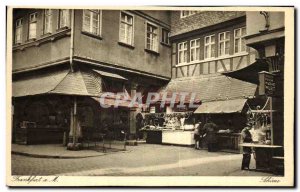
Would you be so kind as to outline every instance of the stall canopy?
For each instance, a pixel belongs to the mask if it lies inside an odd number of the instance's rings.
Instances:
[[[97,69],[93,69],[93,71],[94,71],[100,75],[103,76],[111,78],[113,78],[121,80],[129,80],[120,75],[113,73],[111,73],[103,71]]]
[[[29,96],[33,95],[48,94],[75,95],[80,96],[99,96],[103,93],[102,88],[102,75],[99,73],[92,70],[79,70],[75,72],[72,72],[68,69],[62,69],[64,70],[42,72],[37,74],[25,76],[21,77],[23,78],[15,79],[12,83],[12,96],[15,97]],[[121,78],[122,77],[111,74],[111,77]],[[110,73],[105,73],[105,76],[109,75]],[[126,78],[122,78],[124,80]]]
[[[139,107],[138,104],[133,103],[132,105],[131,102],[131,97],[128,96],[127,98],[121,98],[117,99],[116,96],[103,96],[102,101],[101,99],[100,100],[101,96],[99,97],[90,97],[94,100],[99,103],[99,105],[103,102],[104,105],[110,107],[118,107],[131,108],[135,108]]]
[[[201,113],[209,114],[232,113],[238,113],[242,112],[245,106],[247,99],[235,99],[233,100],[215,101],[208,102],[204,103],[198,107],[194,113],[197,114],[203,114]]]
[[[167,86],[160,90],[161,93],[166,92],[171,92],[182,93],[180,92],[195,93],[196,95],[196,99],[200,99],[202,103],[213,101],[231,100],[236,99],[252,98],[255,94],[257,89],[257,85],[255,84],[243,81],[220,74],[219,74],[212,76],[213,75],[208,75],[204,77],[192,77],[172,79]]]
[[[259,83],[258,73],[262,71],[269,71],[268,66],[268,65],[265,60],[261,59],[257,59],[255,62],[245,67],[238,70],[227,72],[222,73],[227,76],[235,78],[241,80],[257,84]]]

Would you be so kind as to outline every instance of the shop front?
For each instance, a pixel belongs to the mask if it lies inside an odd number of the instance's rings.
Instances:
[[[83,69],[75,72],[71,72],[67,69],[62,69],[58,70],[53,70],[43,71],[37,74],[31,74],[14,79],[13,84],[13,134],[13,142],[20,144],[41,144],[58,143],[66,145],[72,143],[90,142],[93,140],[101,141],[103,133],[112,132],[111,138],[124,140],[124,133],[129,129],[128,126],[129,109],[127,105],[114,108],[114,98],[105,99],[105,103],[108,107],[104,108],[100,105],[99,100],[100,96],[107,90],[102,87],[104,80],[110,73],[100,74],[99,70],[95,71]],[[115,74],[111,74],[111,78],[117,78]],[[117,83],[122,84],[118,80]]]

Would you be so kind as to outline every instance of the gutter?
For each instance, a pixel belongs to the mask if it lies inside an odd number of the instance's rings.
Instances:
[[[74,22],[75,24],[74,19],[74,9],[72,9],[71,12],[71,30],[70,34],[71,32],[70,43],[70,60],[69,58],[71,72],[74,72],[73,56],[74,54]]]

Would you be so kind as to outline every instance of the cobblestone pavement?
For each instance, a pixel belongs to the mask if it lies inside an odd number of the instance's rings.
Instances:
[[[103,156],[83,158],[81,159],[53,159],[28,157],[17,155],[12,155],[12,174],[15,175],[108,175],[147,175],[151,176],[178,175],[185,175],[218,176],[266,176],[271,175],[266,173],[251,171],[241,171],[240,167],[242,156],[241,154],[233,154],[221,152],[210,153],[204,150],[196,150],[192,148],[175,146],[157,145],[143,144],[138,146],[128,146],[126,152],[111,153]],[[254,161],[253,159],[250,168],[254,168]]]

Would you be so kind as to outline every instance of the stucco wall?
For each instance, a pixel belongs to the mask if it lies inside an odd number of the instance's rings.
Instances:
[[[13,25],[14,27],[16,19],[23,18],[23,23],[22,44],[18,45],[13,44],[13,66],[13,70],[17,70],[26,69],[43,65],[49,63],[58,61],[69,57],[70,53],[70,36],[69,31],[61,31],[57,30],[58,10],[53,10],[52,27],[52,34],[48,35],[43,35],[43,15],[44,11],[39,9],[21,10],[19,9],[14,12]],[[37,22],[36,41],[28,40],[28,26],[29,14],[37,11]],[[61,36],[58,38],[49,40],[55,36]],[[14,43],[14,32],[12,36],[13,43]],[[60,35],[56,35],[59,33]]]
[[[250,35],[259,33],[260,30],[264,30],[265,28],[266,21],[264,16],[257,11],[246,12],[247,21],[246,19],[247,30],[247,34]],[[284,27],[284,12],[269,12],[270,17],[269,15],[270,25],[269,30],[277,29],[283,27]]]
[[[151,53],[145,51],[145,40],[146,36],[145,31],[145,27],[146,19],[136,15],[134,15],[134,48],[130,48],[119,44],[119,29],[120,11],[116,10],[102,10],[102,39],[100,39],[86,35],[82,33],[82,10],[75,10],[75,31],[74,54],[76,56],[114,65],[127,68],[146,72],[167,77],[171,77],[170,47],[163,45],[159,42],[159,55]],[[159,35],[161,32],[161,28],[157,22],[156,24],[159,28]],[[161,18],[166,14],[162,12]]]

